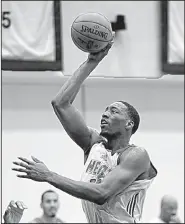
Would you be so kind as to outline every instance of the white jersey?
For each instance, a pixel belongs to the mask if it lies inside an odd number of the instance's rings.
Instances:
[[[134,182],[128,187],[120,193],[110,198],[105,204],[101,205],[96,204],[82,199],[82,206],[85,213],[87,219],[89,223],[136,223],[141,222],[141,218],[142,214],[144,200],[146,195],[146,191],[150,185],[153,179],[149,180],[139,180]],[[117,162],[119,154],[117,152],[113,155],[104,147],[103,143],[97,143],[92,147],[85,165],[84,171],[81,178],[82,181],[87,182],[100,183],[105,176],[112,170],[117,166]],[[132,145],[128,147],[137,147]]]

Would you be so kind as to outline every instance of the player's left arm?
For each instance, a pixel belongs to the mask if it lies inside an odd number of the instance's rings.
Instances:
[[[62,176],[50,171],[44,163],[35,158],[33,158],[36,163],[31,162],[26,159],[21,158],[21,160],[29,164],[30,165],[26,165],[22,163],[13,162],[15,164],[23,167],[27,169],[12,169],[20,172],[26,172],[28,175],[18,175],[18,177],[31,179],[37,181],[46,182],[67,193],[75,197],[90,201],[100,205],[105,203],[111,196],[117,194],[125,189],[143,173],[147,171],[150,165],[149,157],[147,153],[144,149],[137,148],[131,150],[127,156],[122,155],[120,158],[120,162],[118,166],[114,169],[103,179],[102,183],[98,184],[72,180],[68,178]]]
[[[55,174],[51,175],[51,180],[50,178],[48,182],[54,186],[76,197],[91,201],[97,204],[103,204],[112,196],[122,191],[128,187],[132,182],[136,180],[138,176],[145,172],[149,167],[150,162],[147,152],[142,149],[137,149],[131,151],[125,158],[121,155],[119,165],[107,175],[104,179],[102,183],[98,184],[89,183],[83,182],[78,182],[64,179],[59,176]]]
[[[64,177],[59,176],[58,174],[52,173],[50,175],[47,182],[56,187],[69,194],[79,198],[93,202],[97,204],[103,204],[112,196],[127,188],[132,182],[136,180],[138,176],[145,172],[149,168],[150,162],[149,157],[145,150],[141,149],[135,149],[130,152],[125,158],[121,155],[119,165],[113,170],[104,178],[103,182],[99,184],[82,182],[83,181],[74,181]]]

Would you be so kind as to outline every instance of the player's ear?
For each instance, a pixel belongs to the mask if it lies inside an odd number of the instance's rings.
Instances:
[[[132,129],[134,125],[134,122],[132,120],[128,120],[126,124],[126,130]]]
[[[40,206],[42,209],[43,207],[43,205],[41,201]]]

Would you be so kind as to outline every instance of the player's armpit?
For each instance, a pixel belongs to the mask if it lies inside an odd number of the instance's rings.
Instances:
[[[90,149],[92,145],[96,142],[99,137],[98,133],[96,132],[92,129],[88,128],[88,127],[85,122],[79,111],[71,104],[67,104],[65,107],[61,106],[62,107],[53,105],[54,110],[58,118],[66,131],[73,141],[84,150],[85,153],[87,153]]]
[[[121,156],[119,165],[108,174],[107,175],[103,180],[103,181],[100,185],[101,191],[103,195],[101,204],[104,204],[110,197],[119,193],[125,189],[133,182],[137,179],[138,175],[139,176],[146,171],[147,171],[150,165],[150,160],[147,152],[143,149],[134,148],[126,157]]]

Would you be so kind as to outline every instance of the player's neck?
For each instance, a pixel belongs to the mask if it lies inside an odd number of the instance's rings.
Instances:
[[[43,214],[42,217],[42,219],[48,223],[56,223],[56,216],[54,217],[50,217],[45,214]]]
[[[112,151],[112,155],[113,154],[119,150],[120,149],[122,149],[128,146],[130,139],[130,137],[120,136],[116,138],[114,138],[108,139],[107,148]]]

